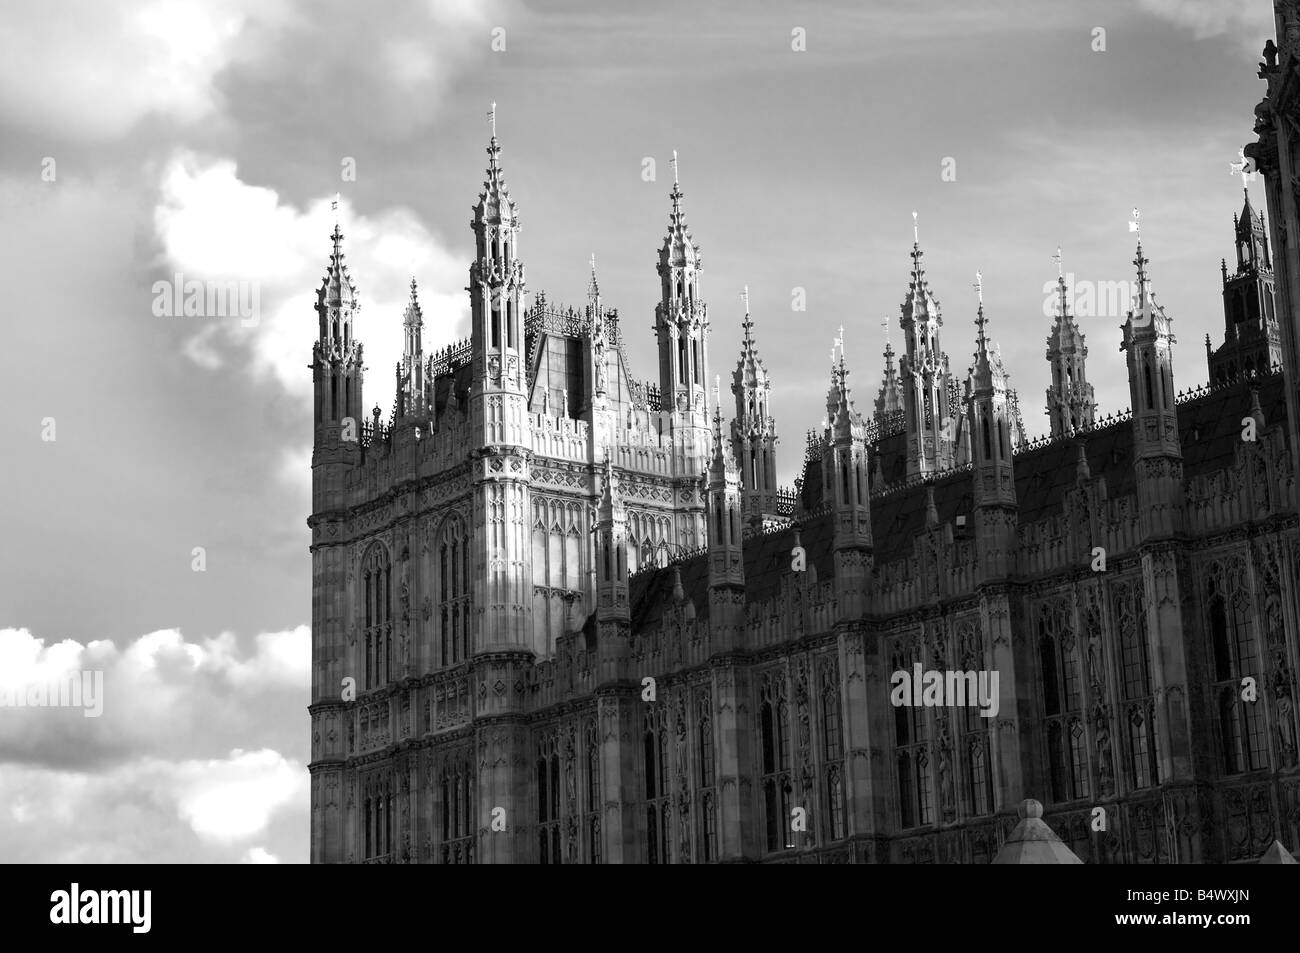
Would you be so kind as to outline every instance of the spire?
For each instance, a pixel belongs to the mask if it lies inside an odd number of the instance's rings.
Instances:
[[[883,424],[885,416],[903,410],[903,392],[895,362],[895,352],[891,343],[887,341],[884,352],[885,364],[883,383],[875,402],[877,424]]]
[[[765,518],[777,518],[777,497],[775,447],[777,441],[775,423],[770,408],[771,381],[757,350],[750,311],[748,285],[740,293],[744,312],[742,323],[743,333],[740,358],[733,373],[731,390],[735,400],[735,415],[731,430],[731,449],[742,472],[743,511],[750,526],[761,527]]]
[[[474,209],[476,223],[517,225],[515,203],[510,198],[499,160],[501,151],[496,133],[496,102],[489,113],[492,131],[490,142],[486,150],[489,158],[483,190],[480,194],[478,203]]]
[[[407,306],[404,313],[404,325],[409,326],[422,326],[423,322],[422,317],[422,312],[418,300],[416,279],[412,277],[410,283],[410,295]]]
[[[600,293],[597,281],[596,270],[596,258],[593,251],[590,258],[590,264],[591,276],[588,289],[588,296],[593,302],[599,300]]]
[[[682,201],[684,194],[681,190],[678,178],[677,153],[674,149],[672,162],[674,173],[674,183],[670,194],[671,204],[669,228],[661,254],[661,261],[666,253],[669,265],[685,265],[698,266],[698,246],[694,243],[688,227],[685,222]]]
[[[992,386],[996,379],[1004,388],[1007,375],[1002,364],[1000,347],[990,351],[986,330],[988,320],[985,316],[982,299],[982,275],[977,270],[975,283],[972,287],[976,289],[979,300],[975,322],[977,328],[975,362],[972,372],[977,388]]]
[[[342,247],[343,235],[336,217],[335,225],[331,236],[332,248],[330,259],[319,295],[320,304],[329,309],[342,308],[350,308],[354,311],[359,310],[356,289],[348,272]],[[322,340],[327,336],[322,333]]]
[[[1051,384],[1047,390],[1047,406],[1050,434],[1053,438],[1059,438],[1093,425],[1095,414],[1094,388],[1087,382],[1085,362],[1087,351],[1084,338],[1068,309],[1068,291],[1063,271],[1060,245],[1053,257],[1058,269],[1058,306],[1052,329],[1047,341],[1046,355],[1051,367]]]

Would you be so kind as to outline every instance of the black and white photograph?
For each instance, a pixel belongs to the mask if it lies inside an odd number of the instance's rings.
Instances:
[[[306,881],[239,865],[892,865],[890,874],[817,879],[926,915],[916,891],[1015,891],[1034,909],[1065,889],[1091,897],[1076,927],[1103,936],[1242,941],[1296,925],[1266,865],[1298,863],[1300,837],[1300,0],[610,0],[101,0],[6,0],[0,8],[0,284],[5,289],[0,582],[0,863],[28,867],[32,902],[0,901],[7,924],[88,936],[193,935],[169,887],[279,894]],[[1061,864],[1108,869],[1028,877],[980,867]],[[429,889],[395,873],[347,892]]]

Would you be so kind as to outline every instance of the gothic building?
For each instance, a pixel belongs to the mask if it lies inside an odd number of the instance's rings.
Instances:
[[[746,296],[740,359],[732,376],[733,418],[711,388],[701,257],[674,181],[667,233],[658,254],[657,381],[631,376],[617,311],[605,306],[593,267],[586,305],[562,309],[538,293],[526,307],[522,235],[494,136],[472,225],[471,338],[432,354],[423,352],[418,288],[412,282],[393,415],[362,418],[362,348],[353,331],[358,302],[337,225],[318,301],[314,370],[311,837],[313,862],[448,863],[991,862],[1032,797],[1071,850],[1088,863],[1208,862],[1256,858],[1276,838],[1295,851],[1300,834],[1295,673],[1300,662],[1300,543],[1295,482],[1295,337],[1286,283],[1300,280],[1295,245],[1275,239],[1276,265],[1249,201],[1237,224],[1238,273],[1223,280],[1228,338],[1210,357],[1211,384],[1179,394],[1175,383],[1173,319],[1156,300],[1151,262],[1139,241],[1133,262],[1138,292],[1119,334],[1100,343],[1127,364],[1132,410],[1100,420],[1064,278],[1047,339],[1049,436],[1027,443],[994,334],[1011,323],[973,307],[974,364],[959,375],[942,346],[943,319],[914,242],[902,314],[903,352],[888,347],[874,414],[856,410],[843,348],[833,357],[823,427],[809,435],[796,491],[776,487],[777,413]],[[940,692],[895,705],[894,672],[966,673],[992,688],[979,706]],[[1300,235],[1291,188],[1268,171],[1270,220]],[[1265,138],[1297,127],[1262,121]]]

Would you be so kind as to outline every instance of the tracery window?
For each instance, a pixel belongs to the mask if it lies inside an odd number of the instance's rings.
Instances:
[[[367,689],[381,686],[391,680],[392,629],[391,614],[391,562],[386,548],[382,544],[374,543],[363,561],[362,573],[364,628],[364,684]]]
[[[964,758],[962,765],[962,792],[965,813],[969,816],[993,814],[992,760],[989,745],[989,725],[992,720],[983,716],[978,706],[968,705],[961,710],[959,720]],[[959,657],[963,671],[979,671],[985,668],[983,646],[978,627],[971,621],[960,626],[958,638]]]
[[[439,780],[438,797],[440,804],[441,862],[445,864],[473,864],[476,824],[472,762],[472,757],[462,751],[448,756],[442,767]]]
[[[1257,635],[1248,595],[1240,580],[1240,568],[1234,574],[1237,585],[1233,586],[1226,580],[1221,565],[1215,564],[1207,581],[1207,600],[1214,665],[1215,691],[1223,769],[1226,774],[1236,774],[1268,767],[1267,740],[1262,701],[1249,702],[1242,698],[1242,679],[1253,676],[1258,683],[1262,682]]]
[[[780,673],[768,673],[763,679],[760,695],[760,720],[762,763],[761,787],[763,794],[766,849],[770,851],[792,848],[794,844],[790,821],[793,785],[789,768],[790,749],[789,712],[785,694],[785,679]]]
[[[901,827],[905,829],[928,825],[934,822],[932,769],[927,741],[925,709],[918,703],[894,707],[895,733],[895,764],[898,787]],[[911,673],[913,661],[910,652],[905,651],[900,644],[895,647],[892,670]]]
[[[438,644],[441,665],[447,666],[466,660],[469,653],[470,560],[470,544],[459,516],[444,522],[436,544],[436,576],[438,615]]]
[[[1037,619],[1043,711],[1046,721],[1048,757],[1052,799],[1057,802],[1087,798],[1090,791],[1089,766],[1084,718],[1081,667],[1077,644],[1070,620],[1070,608],[1063,600],[1054,600],[1040,605]]]
[[[644,803],[647,837],[647,859],[650,864],[665,864],[671,861],[671,799],[666,771],[668,767],[667,748],[668,739],[662,707],[646,711],[643,725],[642,768],[645,796]]]
[[[1152,687],[1144,594],[1141,583],[1135,581],[1116,588],[1113,600],[1114,615],[1118,630],[1125,731],[1125,771],[1130,789],[1140,789],[1160,784],[1157,745],[1154,718],[1155,711]]]
[[[536,764],[536,804],[538,840],[538,857],[541,864],[558,864],[562,862],[560,839],[561,818],[560,783],[560,762],[554,738],[550,737],[540,744]]]

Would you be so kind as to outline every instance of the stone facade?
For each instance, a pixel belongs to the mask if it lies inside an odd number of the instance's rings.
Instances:
[[[474,211],[470,340],[426,357],[416,287],[402,322],[406,344],[392,417],[362,419],[362,349],[351,333],[358,302],[337,230],[317,306],[313,480],[312,861],[459,863],[991,862],[1017,823],[1016,806],[1033,797],[1064,844],[1087,863],[1253,861],[1276,839],[1294,850],[1300,840],[1295,671],[1300,663],[1300,535],[1295,482],[1295,327],[1281,320],[1284,362],[1180,394],[1174,388],[1172,319],[1157,302],[1141,243],[1134,258],[1139,292],[1118,339],[1129,370],[1132,411],[1096,421],[1082,338],[1062,306],[1050,338],[1052,435],[1027,444],[982,302],[975,313],[976,363],[959,383],[937,338],[943,317],[925,282],[917,240],[901,325],[906,342],[869,419],[854,409],[843,348],[833,362],[824,427],[810,435],[797,492],[774,488],[776,434],[769,382],[747,312],[730,424],[708,385],[708,312],[700,292],[701,259],[674,182],[668,233],[659,254],[658,383],[630,377],[617,313],[603,305],[594,267],[585,308],[559,309],[539,294],[527,310],[518,219],[491,139],[486,186]],[[997,675],[989,705],[894,705],[893,674],[914,669]],[[1294,245],[1277,239],[1278,315],[1294,314],[1281,289],[1300,276]],[[1293,193],[1269,180],[1270,220],[1298,230]]]

